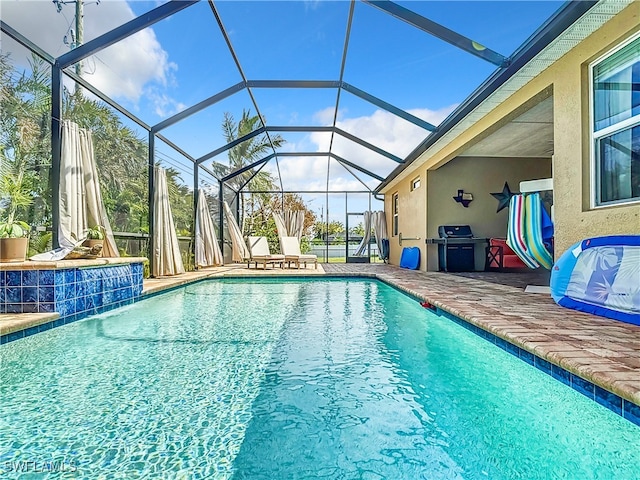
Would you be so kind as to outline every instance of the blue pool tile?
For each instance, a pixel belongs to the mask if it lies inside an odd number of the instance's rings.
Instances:
[[[5,302],[5,297],[6,287],[2,286],[1,288],[0,286],[0,304],[6,303]]]
[[[39,303],[39,312],[44,313],[51,313],[55,311],[55,308],[54,303]]]
[[[86,310],[86,297],[77,297],[75,300],[75,306],[74,311],[77,312],[82,312]]]
[[[61,284],[56,284],[54,288],[54,297],[55,301],[60,301],[64,300],[65,285]]]
[[[63,285],[65,282],[65,275],[64,270],[55,270],[54,275],[54,282],[56,286],[59,285]]]
[[[38,289],[38,301],[41,302],[53,302],[55,297],[54,296],[54,287],[50,286],[40,286]]]
[[[571,373],[566,370],[562,368],[552,364],[552,376],[557,380],[566,385],[571,386]]]
[[[38,332],[42,332],[50,329],[53,328],[53,322],[48,322],[38,326]]]
[[[85,283],[85,292],[87,295],[91,295],[97,293],[100,289],[100,284],[98,279],[87,279]]]
[[[611,410],[619,415],[622,415],[622,398],[594,384],[595,398],[596,402],[602,405]]]
[[[2,286],[6,285],[6,274],[5,270],[0,270],[0,286]]]
[[[75,283],[75,269],[67,269],[65,270],[64,271],[64,280],[65,284],[71,284]]]
[[[482,337],[491,342],[494,343],[495,339],[495,337],[492,333],[485,330],[481,330],[481,332],[480,332]]]
[[[549,362],[539,357],[535,356],[534,361],[534,366],[544,372],[550,375],[552,374],[552,364]]]
[[[0,313],[6,313],[6,304],[4,303],[0,303]]]
[[[530,365],[534,365],[535,363],[535,355],[523,349],[519,349],[519,358],[521,359]]]
[[[58,318],[52,322],[54,328],[57,327],[64,325],[64,319],[62,318]]]
[[[70,300],[76,297],[77,296],[76,292],[77,292],[76,288],[76,284],[72,284],[65,284],[64,289],[64,299],[66,300]]]
[[[640,406],[632,403],[626,400],[623,400],[623,417],[629,420],[640,427]]]
[[[40,286],[45,285],[54,285],[54,280],[55,276],[53,270],[39,270],[38,273],[38,283]]]
[[[92,300],[93,303],[96,308],[102,306],[104,302],[103,299],[103,293],[99,293],[91,296]]]
[[[24,338],[25,335],[23,334],[26,333],[22,330],[23,331],[19,331],[11,333],[7,335],[6,335],[8,343],[9,342],[14,341],[18,339]]]
[[[22,310],[22,305],[24,304],[18,303],[7,303],[6,306],[6,313],[23,313]]]
[[[584,395],[594,400],[595,391],[594,393],[594,385],[590,382],[579,377],[575,375],[571,375],[572,383],[572,387]]]
[[[71,298],[73,299],[67,299],[63,302],[65,314],[65,316],[72,315],[76,314],[75,306],[76,308],[75,299]]]
[[[86,282],[77,282],[76,285],[76,296],[79,297],[86,295]]]
[[[34,286],[28,286],[22,288],[22,303],[37,303],[38,299],[38,287]]]
[[[0,345],[7,343],[8,343],[8,335],[0,335]]]
[[[39,333],[39,326],[34,326],[25,330],[25,337]]]
[[[102,299],[102,303],[103,305],[107,305],[113,303],[115,300],[114,290],[106,290],[103,292]]]
[[[497,337],[496,336],[495,342],[496,346],[504,350],[507,350],[507,343],[504,339]]]
[[[12,303],[20,303],[22,300],[22,291],[21,287],[12,286],[5,289],[5,301],[7,304]]]
[[[22,285],[25,286],[37,286],[38,284],[38,275],[36,270],[23,270],[22,273]]]
[[[6,274],[6,285],[9,286],[20,286],[22,281],[22,278],[21,271],[7,271]]]
[[[22,313],[37,313],[38,311],[38,306],[37,302],[33,302],[35,303],[23,303],[22,306]]]
[[[85,298],[85,309],[92,312],[95,308],[94,296],[92,295],[90,295]]]
[[[508,343],[507,346],[506,351],[516,356],[519,356],[520,350],[520,348],[514,344]]]

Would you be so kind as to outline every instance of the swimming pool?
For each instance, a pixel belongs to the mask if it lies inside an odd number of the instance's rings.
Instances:
[[[415,300],[376,280],[262,280],[203,281],[108,313],[2,345],[0,421],[0,470],[10,478],[23,478],[18,468],[47,469],[52,461],[71,478],[199,478],[272,479],[310,478],[381,479],[465,479],[636,478],[640,461],[640,428],[449,320],[422,308]]]

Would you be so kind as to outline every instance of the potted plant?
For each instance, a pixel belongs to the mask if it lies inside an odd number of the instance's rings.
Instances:
[[[25,261],[27,253],[29,240],[29,233],[30,229],[29,225],[21,221],[16,221],[11,218],[4,222],[0,222],[0,262],[20,262]]]
[[[28,248],[30,227],[26,222],[15,219],[18,209],[30,206],[33,201],[32,193],[28,181],[24,174],[23,170],[14,165],[12,169],[7,161],[0,170],[0,205],[4,210],[4,214],[0,221],[0,262],[20,262],[25,260]]]
[[[104,227],[100,225],[96,225],[96,226],[89,228],[86,233],[86,239],[83,245],[91,248],[97,245],[103,245],[104,239]],[[101,252],[98,256],[102,256]]]

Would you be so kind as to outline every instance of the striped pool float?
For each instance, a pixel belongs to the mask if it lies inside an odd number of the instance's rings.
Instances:
[[[543,205],[539,193],[532,193],[525,197],[524,219],[525,225],[524,234],[524,238],[528,254],[536,260],[540,265],[550,271],[553,264],[553,256],[547,249],[543,242],[542,223],[542,213]]]
[[[525,198],[521,195],[515,195],[510,199],[507,238],[507,243],[509,246],[528,267],[533,269],[539,267],[537,261],[532,257],[528,251],[525,239]]]

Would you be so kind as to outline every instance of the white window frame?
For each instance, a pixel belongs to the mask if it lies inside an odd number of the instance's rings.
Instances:
[[[392,236],[397,236],[399,231],[399,198],[398,191],[392,195]]]
[[[597,163],[597,153],[596,142],[601,138],[609,135],[617,131],[621,131],[632,126],[640,125],[640,114],[604,128],[596,132],[594,118],[595,107],[594,103],[595,93],[593,89],[594,77],[594,69],[597,65],[624,48],[640,37],[640,33],[637,33],[604,54],[589,64],[589,123],[590,155],[590,204],[592,209],[598,209],[612,207],[610,206],[640,204],[640,200],[632,199],[626,199],[604,203],[599,203],[600,189],[599,169]]]
[[[411,181],[411,191],[414,191],[420,188],[421,184],[421,178],[422,177],[418,176]],[[417,183],[417,187],[416,185]]]

